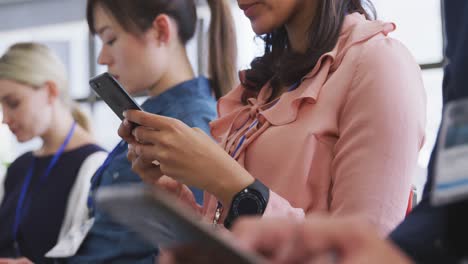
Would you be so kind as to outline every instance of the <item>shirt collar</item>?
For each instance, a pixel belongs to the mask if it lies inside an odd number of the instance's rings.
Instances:
[[[158,95],[153,97],[148,98],[142,105],[142,107],[145,111],[157,114],[161,114],[166,109],[177,101],[183,100],[184,98],[203,97],[211,97],[212,93],[211,89],[210,82],[206,77],[201,76],[196,78],[195,78],[178,84]]]
[[[260,113],[263,116],[273,125],[283,125],[292,122],[296,120],[298,111],[302,102],[311,103],[315,103],[318,99],[321,90],[327,80],[329,75],[337,69],[346,53],[348,49],[377,35],[382,33],[386,35],[390,32],[395,30],[395,25],[392,23],[386,23],[378,20],[372,21],[366,20],[364,16],[358,13],[352,13],[345,17],[340,35],[337,43],[333,50],[322,55],[313,69],[306,75],[302,78],[302,82],[298,88],[290,92],[283,94],[277,104]],[[240,100],[244,89],[242,85],[240,85],[218,101],[218,114],[221,118],[212,123],[212,131],[214,136],[221,133],[237,114],[235,113],[252,106],[244,106]],[[268,82],[260,92],[256,101],[261,104],[264,98],[268,98]],[[241,78],[244,74],[240,74]]]

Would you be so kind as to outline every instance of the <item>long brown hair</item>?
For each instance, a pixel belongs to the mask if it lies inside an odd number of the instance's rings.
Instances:
[[[271,32],[260,37],[264,40],[265,44],[264,55],[256,58],[251,62],[251,68],[246,71],[246,80],[243,84],[246,89],[242,97],[244,104],[249,97],[256,96],[262,87],[270,80],[272,91],[270,100],[279,94],[282,87],[287,86],[291,86],[312,70],[321,56],[327,52],[331,51],[336,45],[345,16],[350,13],[358,12],[364,15],[367,19],[371,20],[376,18],[375,9],[370,0],[320,0],[318,3],[318,9],[315,16],[310,22],[310,26],[308,32],[308,49],[304,54],[296,53],[289,49],[289,42],[285,25]]]
[[[87,21],[91,33],[96,34],[96,30],[94,26],[94,10],[97,4],[101,5],[105,9],[110,12],[123,29],[135,35],[142,34],[151,27],[154,19],[161,14],[166,14],[175,20],[178,26],[178,35],[181,42],[185,45],[194,35],[197,23],[196,5],[194,0],[88,0],[87,5]],[[211,10],[212,15],[210,27],[209,58],[209,75],[211,79],[213,91],[217,99],[223,95],[235,85],[237,65],[237,47],[233,20],[227,0],[207,0]]]

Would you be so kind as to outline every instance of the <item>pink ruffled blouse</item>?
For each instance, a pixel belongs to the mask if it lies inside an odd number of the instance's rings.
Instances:
[[[356,215],[373,224],[383,234],[387,234],[404,218],[411,186],[411,180],[417,166],[418,153],[423,144],[424,138],[426,100],[419,66],[406,48],[398,41],[386,36],[395,29],[395,24],[378,21],[367,21],[361,14],[356,13],[346,16],[336,48],[321,57],[316,65],[295,90],[283,94],[277,102],[266,104],[269,93],[268,85],[264,86],[256,99],[250,99],[247,106],[240,103],[244,89],[241,85],[219,100],[218,107],[219,119],[211,123],[212,136],[252,175],[270,188],[270,199],[263,217],[287,217],[302,218],[309,212],[328,212],[333,216]],[[217,198],[205,192],[204,219],[213,221],[217,204]],[[244,135],[243,144],[238,146]]]

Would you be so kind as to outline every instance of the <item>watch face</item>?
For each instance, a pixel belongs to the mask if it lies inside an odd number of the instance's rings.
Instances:
[[[255,215],[262,214],[264,209],[263,203],[259,196],[253,192],[251,191],[245,190],[233,201],[233,205],[232,208],[235,209],[233,213],[237,216],[244,215]]]

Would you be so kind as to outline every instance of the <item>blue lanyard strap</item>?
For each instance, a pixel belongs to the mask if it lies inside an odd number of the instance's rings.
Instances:
[[[91,179],[91,190],[94,190],[97,186],[98,185],[104,171],[110,164],[117,152],[121,147],[121,146],[126,143],[122,143],[125,141],[121,141],[108,155],[102,165],[100,166]]]
[[[94,206],[93,193],[94,191],[98,186],[104,173],[104,169],[105,171],[113,160],[116,154],[126,142],[122,141],[108,154],[108,155],[102,165],[100,166],[91,179],[91,184],[90,191],[88,195],[87,204],[89,211],[89,216],[92,217],[94,213]]]
[[[246,135],[250,130],[251,129],[259,123],[258,119],[255,119],[252,123],[248,128],[244,134],[240,139],[238,144],[235,149],[232,153],[231,156],[234,158],[237,153],[243,144],[246,138]],[[298,81],[296,82],[288,88],[287,92],[290,92],[298,88],[301,83],[301,81]],[[217,210],[220,210],[222,207],[222,205],[218,200],[217,205]],[[240,129],[250,120],[248,120],[238,129]],[[276,104],[279,99],[278,97],[278,100],[273,103]]]
[[[258,119],[255,119],[252,123],[248,128],[244,134],[240,139],[238,144],[235,149],[231,155],[232,157],[236,157],[235,156],[243,144],[246,138],[246,134],[255,126],[259,123]],[[288,88],[288,92],[295,90],[300,84],[300,81],[299,81],[295,83]],[[241,127],[245,125],[245,123],[241,126]],[[275,105],[277,102],[276,100]],[[248,121],[247,119],[246,123]]]
[[[239,142],[235,149],[231,155],[232,157],[236,157],[235,156],[243,144],[246,138],[246,134],[256,125],[258,124],[258,119],[255,119],[252,123],[248,128],[246,132],[241,138],[239,141]]]
[[[26,199],[26,195],[34,173],[35,162],[36,158],[34,156],[31,165],[25,178],[24,184],[23,184],[17,206],[15,212],[15,217],[13,227],[13,238],[15,245],[15,249],[18,256],[21,256],[18,246],[17,239],[18,232],[21,221],[25,214],[24,203]],[[65,149],[72,137],[74,133],[76,126],[76,122],[73,122],[72,126],[67,135],[65,140],[62,144],[58,150],[54,155],[45,172],[40,179],[40,184],[43,184],[47,179],[51,171],[56,164],[58,160],[63,153]]]

